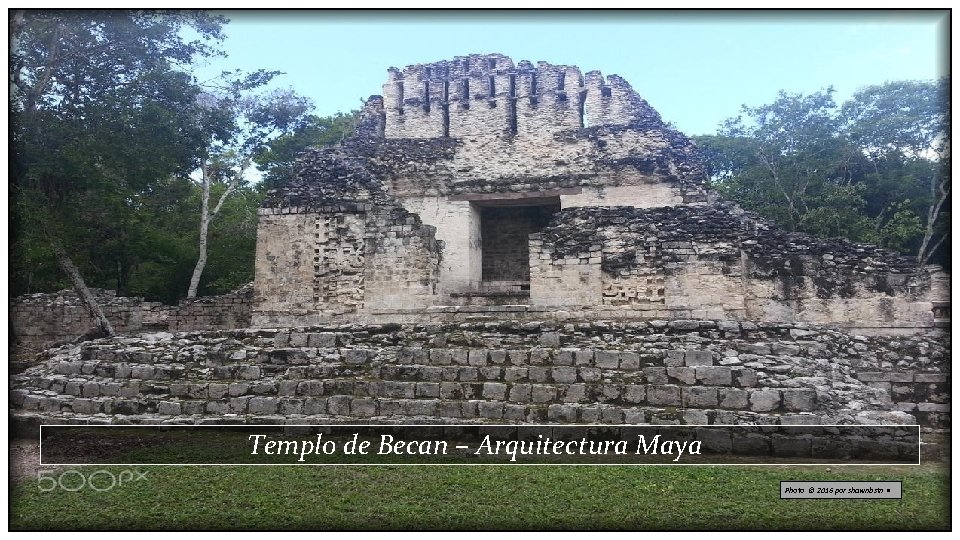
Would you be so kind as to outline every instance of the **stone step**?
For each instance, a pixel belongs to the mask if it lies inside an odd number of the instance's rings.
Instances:
[[[193,414],[273,414],[279,411],[285,414],[299,414],[302,409],[327,407],[345,400],[372,409],[371,415],[377,414],[379,404],[395,402],[417,404],[410,407],[446,407],[449,402],[472,401],[498,404],[502,406],[527,406],[540,407],[594,404],[605,407],[633,408],[643,406],[695,409],[736,410],[763,413],[800,412],[814,410],[817,400],[816,391],[806,388],[775,389],[771,388],[743,389],[705,386],[580,384],[568,385],[482,383],[478,384],[446,383],[403,383],[388,381],[282,381],[278,384],[259,382],[254,384],[188,383],[165,385],[102,383],[68,383],[62,393],[58,388],[46,389],[20,388],[11,393],[11,404],[24,410],[62,411],[69,407],[71,411],[86,414],[136,414],[140,412],[155,412],[166,415]]]
[[[698,425],[736,423],[748,418],[753,420],[769,418],[761,423],[777,423],[778,419],[786,418],[788,423],[800,423],[796,419],[805,419],[805,423],[815,423],[819,416],[792,414],[773,416],[742,411],[692,408],[621,406],[610,404],[582,403],[523,404],[486,400],[445,400],[366,398],[345,395],[299,399],[292,398],[244,397],[209,402],[168,399],[67,398],[60,396],[27,396],[18,414],[44,413],[44,419],[83,417],[115,417],[121,424],[123,418],[149,415],[160,421],[176,417],[191,417],[195,419],[210,415],[226,418],[263,418],[279,415],[285,419],[322,416],[347,417],[356,419],[426,417],[457,419],[482,419],[509,422],[605,423],[614,424],[691,424]]]

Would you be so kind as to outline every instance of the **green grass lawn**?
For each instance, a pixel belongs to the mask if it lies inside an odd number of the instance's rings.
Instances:
[[[946,465],[827,468],[821,465],[796,467],[700,467],[542,466],[528,467],[486,466],[240,467],[236,466],[202,467],[137,466],[148,478],[103,492],[90,490],[41,492],[37,483],[28,481],[11,490],[10,525],[12,529],[404,529],[596,529],[687,530],[692,529],[941,530],[949,528],[950,477]],[[842,480],[903,480],[903,500],[779,500],[780,480]],[[117,473],[125,467],[90,466],[78,470],[109,470]]]

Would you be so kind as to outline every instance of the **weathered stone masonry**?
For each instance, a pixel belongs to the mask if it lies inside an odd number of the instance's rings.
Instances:
[[[122,334],[134,334],[143,332],[232,329],[248,327],[250,323],[252,302],[252,286],[248,285],[228,294],[185,301],[176,306],[170,306],[157,302],[150,302],[138,297],[117,297],[113,291],[91,289],[115,331]],[[46,348],[74,341],[91,331],[95,326],[88,310],[73,290],[64,290],[57,293],[26,295],[13,300],[10,309],[12,356],[26,358]]]
[[[622,78],[545,63],[515,62],[501,55],[475,55],[391,70],[382,94],[367,101],[356,136],[336,147],[305,152],[295,179],[269,194],[260,210],[254,290],[222,314],[217,300],[180,307],[190,322],[168,324],[167,330],[212,329],[217,331],[143,334],[89,342],[44,352],[42,364],[12,378],[15,422],[322,424],[343,421],[415,422],[729,424],[921,424],[928,432],[949,427],[949,277],[938,267],[917,268],[911,260],[873,246],[788,233],[710,193],[694,143],[670,127]]]
[[[509,422],[703,424],[838,424],[916,423],[936,429],[949,426],[949,354],[942,334],[896,337],[865,337],[804,325],[679,320],[641,322],[603,322],[562,324],[505,322],[410,325],[348,325],[280,330],[243,330],[199,333],[155,334],[89,342],[46,353],[46,364],[14,377],[13,398],[19,420],[109,423],[316,423],[364,420],[391,422]]]
[[[771,226],[763,220],[723,202],[710,205],[640,209],[626,207],[578,209],[560,213],[546,229],[532,238],[531,300],[534,304],[588,306],[601,306],[603,316],[630,316],[824,323],[871,332],[930,328],[936,326],[933,298],[947,298],[950,283],[946,274],[933,268],[918,272],[914,260],[870,245],[856,244],[840,239],[823,240],[802,234],[788,234]]]
[[[383,96],[369,99],[357,137],[337,147],[303,155],[301,172],[287,185],[271,194],[262,209],[253,322],[257,326],[308,325],[348,319],[367,322],[417,322],[426,310],[453,320],[504,313],[532,320],[555,317],[620,319],[691,318],[820,323],[872,332],[916,332],[940,324],[935,319],[947,300],[948,276],[938,267],[917,268],[911,260],[873,246],[785,233],[759,218],[720,200],[705,188],[705,174],[692,142],[663,123],[658,114],[619,77],[580,72],[576,67],[513,61],[500,55],[477,55],[390,71]],[[313,222],[321,224],[318,235],[307,232]],[[397,227],[379,238],[374,231]]]

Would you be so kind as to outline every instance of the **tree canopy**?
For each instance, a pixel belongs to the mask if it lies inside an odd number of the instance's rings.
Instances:
[[[349,127],[351,115],[321,118],[311,115],[312,103],[292,90],[267,90],[267,84],[282,74],[275,71],[227,72],[213,80],[199,81],[193,72],[196,60],[222,54],[218,47],[227,20],[201,11],[80,11],[16,11],[11,20],[10,108],[12,149],[10,194],[12,215],[11,276],[12,294],[57,290],[70,284],[55,254],[58,245],[90,285],[172,303],[184,296],[196,270],[203,190],[198,171],[209,171],[209,199],[223,202],[217,218],[209,220],[207,263],[198,287],[200,294],[220,294],[252,280],[257,208],[265,191],[264,183],[251,183],[254,159],[271,183],[284,182],[296,154],[311,145],[338,141]]]
[[[185,69],[196,58],[218,54],[215,45],[222,37],[224,19],[201,12],[130,11],[21,11],[13,15],[11,39],[12,189],[14,237],[12,264],[14,291],[46,289],[65,284],[50,255],[57,250],[70,255],[92,283],[129,293],[133,270],[140,258],[151,257],[152,249],[141,253],[137,239],[150,233],[139,229],[143,210],[169,177],[186,175],[195,165],[205,132],[219,129],[225,119],[207,115],[198,125],[190,111],[199,111],[199,89]],[[199,39],[186,42],[180,30],[190,27]]]
[[[827,237],[843,236],[856,241],[873,243],[916,256],[919,264],[931,261],[949,265],[945,239],[948,233],[950,184],[948,124],[949,99],[947,80],[931,82],[901,81],[862,88],[840,107],[835,103],[832,88],[806,95],[781,92],[772,103],[755,107],[743,106],[739,115],[724,122],[717,134],[695,138],[703,152],[713,186],[725,196],[789,229]]]

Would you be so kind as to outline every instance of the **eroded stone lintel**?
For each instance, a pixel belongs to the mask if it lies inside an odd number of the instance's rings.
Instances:
[[[485,203],[494,203],[498,205],[523,204],[541,204],[541,200],[552,202],[551,200],[564,195],[577,195],[582,193],[582,188],[578,187],[564,188],[552,190],[518,193],[477,193],[457,194],[448,196],[450,201],[466,201],[481,205]]]

